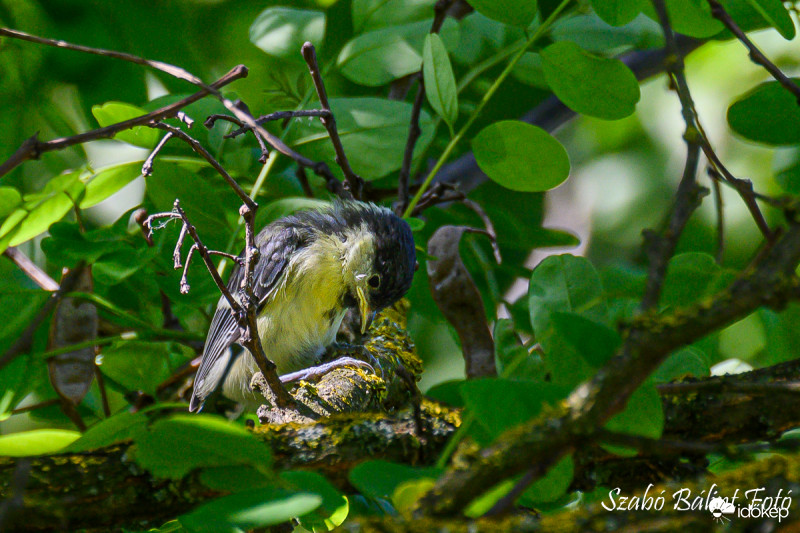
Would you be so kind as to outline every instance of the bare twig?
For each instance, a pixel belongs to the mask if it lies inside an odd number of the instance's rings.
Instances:
[[[244,266],[244,275],[242,281],[242,287],[246,304],[246,337],[243,344],[250,352],[254,358],[259,369],[275,396],[275,400],[278,407],[287,407],[295,405],[295,401],[284,387],[277,373],[276,364],[265,355],[258,331],[256,316],[259,303],[252,290],[254,283],[253,279],[255,266],[259,258],[260,252],[255,242],[254,220],[256,211],[250,209],[245,203],[240,209],[240,214],[245,222],[245,234],[246,244]]]
[[[665,37],[666,47],[669,53],[665,60],[667,70],[674,84],[674,88],[680,98],[682,113],[686,127],[684,137],[687,147],[687,155],[683,173],[666,229],[662,236],[651,232],[644,233],[648,248],[649,266],[646,286],[641,305],[641,310],[647,310],[658,304],[668,262],[674,252],[677,242],[691,215],[699,205],[702,198],[709,191],[695,183],[700,151],[700,137],[695,118],[693,102],[684,73],[684,63],[682,54],[677,44],[665,5],[663,0],[652,0]]]
[[[419,119],[425,94],[424,87],[424,79],[419,75],[419,84],[412,108],[409,130],[401,167],[398,178],[397,203],[395,210],[398,215],[401,215],[407,207],[409,202],[409,181],[414,150],[418,139],[421,134],[421,129],[419,123]]]
[[[312,117],[326,118],[331,116],[331,111],[324,109],[314,109],[312,110],[280,111],[258,117],[255,122],[260,125],[271,121],[282,120],[293,118]],[[240,128],[225,135],[225,138],[234,138],[251,130],[251,128],[240,124]],[[210,128],[209,123],[213,126],[214,119],[229,119],[230,117],[226,115],[211,115],[206,121],[206,125]]]
[[[217,114],[208,116],[204,123],[206,128],[211,129],[217,120],[223,120],[235,124],[241,128],[242,124],[242,121],[231,115]],[[266,164],[269,154],[269,150],[262,137],[256,132],[253,133],[259,145],[261,151],[261,155],[258,161],[262,164]],[[231,138],[231,134],[229,133],[223,137],[226,138]],[[246,131],[253,131],[248,128],[240,130],[243,132]]]
[[[207,85],[198,78],[183,69],[158,61],[152,61],[128,54],[76,45],[62,41],[47,39],[12,30],[0,29],[0,34],[41,44],[99,55],[112,57],[151,67],[198,86],[205,91],[200,97],[209,94],[214,96],[240,121],[259,135],[275,150],[289,157],[299,164],[313,169],[317,173],[322,173],[327,166],[313,161],[288,147],[281,139],[270,133],[260,125],[256,123],[256,119],[245,109],[223,96],[218,89],[219,82],[214,85]],[[70,145],[109,136],[119,131],[138,125],[146,125],[163,117],[152,117],[153,113],[105,128],[68,138]],[[27,158],[38,156],[41,152],[40,145],[34,143]],[[187,104],[168,106],[170,114],[176,112]],[[11,158],[16,165],[25,160],[16,153]],[[4,163],[0,168],[0,175],[12,168]],[[337,134],[331,138],[336,141],[341,149],[341,143]],[[240,66],[238,76],[247,71],[245,67]],[[257,208],[255,202],[249,200],[252,211]],[[318,68],[315,75],[321,85]],[[49,143],[49,150],[58,149]],[[102,136],[95,132],[106,130]]]
[[[243,203],[251,209],[256,209],[257,205],[212,155],[195,139],[179,128],[161,122],[157,122],[150,127],[152,127],[164,130],[171,134],[171,135],[184,141],[199,155],[205,159],[223,178],[234,191]]]
[[[60,285],[45,272],[39,268],[36,264],[16,247],[9,247],[2,253],[7,257],[33,281],[41,288],[47,291],[57,291]]]
[[[295,173],[298,180],[301,186],[306,197],[310,198],[314,198],[314,194],[309,182],[307,174],[304,167],[298,165]]]
[[[712,188],[717,221],[716,234],[716,250],[715,257],[717,264],[722,264],[723,262],[725,248],[724,237],[725,233],[724,226],[724,207],[720,184],[718,180],[712,178]]]
[[[169,140],[174,135],[172,131],[168,131],[160,140],[148,156],[144,162],[142,166],[142,175],[146,177],[152,175],[152,169],[154,162],[155,158]]]
[[[321,109],[330,113],[326,116],[320,116],[321,121],[328,133],[336,155],[335,160],[342,170],[346,181],[345,189],[357,199],[361,198],[364,182],[352,169],[344,151],[337,129],[335,119],[330,107],[325,87],[317,61],[315,49],[312,43],[306,42],[302,47],[302,54],[308,66],[320,103]]]
[[[735,22],[720,3],[716,0],[708,0],[711,10],[712,16],[719,20],[748,50],[750,59],[755,63],[763,67],[781,86],[794,95],[800,106],[800,88],[760,51]]]
[[[421,69],[411,76],[417,79],[419,83],[412,107],[409,129],[402,162],[398,178],[397,203],[395,209],[398,215],[402,214],[407,208],[409,201],[409,181],[414,150],[421,133],[419,119],[425,95],[424,80]],[[438,0],[434,7],[434,19],[429,33],[439,33],[447,14],[447,11],[454,0]]]
[[[153,221],[161,219],[176,220],[181,220],[183,224],[177,247],[178,253],[186,232],[190,235],[197,246],[197,251],[202,258],[210,274],[218,288],[225,298],[235,316],[244,316],[244,309],[231,293],[220,276],[211,258],[211,254],[207,247],[203,244],[195,228],[190,222],[186,214],[180,206],[180,201],[176,199],[174,203],[172,212],[164,213],[159,213],[149,216],[145,222],[145,226],[152,232],[153,230]],[[175,265],[176,269],[182,268],[179,255]]]
[[[152,122],[175,116],[178,111],[188,105],[208,95],[210,91],[204,89],[194,94],[169,105],[165,106],[147,114],[124,121],[69,137],[60,138],[45,142],[39,141],[36,135],[25,141],[10,158],[0,165],[0,176],[4,175],[17,166],[27,160],[36,159],[42,154],[47,152],[61,150],[71,146],[95,140],[112,137],[117,133],[137,126],[146,125]],[[246,77],[248,72],[246,67],[240,64],[210,86],[215,88],[220,88],[236,80]],[[0,32],[5,31],[0,28]]]

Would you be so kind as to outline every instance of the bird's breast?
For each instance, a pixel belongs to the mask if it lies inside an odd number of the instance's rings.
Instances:
[[[335,254],[312,250],[308,257],[299,256],[287,273],[286,279],[277,292],[266,302],[258,321],[259,331],[266,354],[277,366],[278,373],[282,374],[309,367],[317,363],[324,349],[334,341],[346,311],[342,305],[342,296],[345,290],[340,262]]]

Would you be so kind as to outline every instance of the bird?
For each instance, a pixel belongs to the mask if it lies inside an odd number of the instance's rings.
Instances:
[[[416,252],[412,232],[407,222],[385,207],[354,200],[337,200],[322,208],[300,211],[270,223],[256,235],[255,243],[259,250],[259,259],[254,269],[253,292],[258,301],[257,328],[266,355],[274,363],[282,381],[301,370],[317,368],[328,347],[333,344],[347,310],[354,309],[360,318],[362,335],[366,332],[375,314],[403,297],[411,286],[416,265]],[[221,386],[223,395],[250,409],[258,407],[264,399],[250,389],[250,380],[258,368],[254,358],[246,349],[234,359],[234,348],[243,332],[224,295],[219,300],[208,331],[190,402],[190,412],[199,411],[210,394]],[[238,302],[244,270],[238,263],[233,269],[227,286]]]

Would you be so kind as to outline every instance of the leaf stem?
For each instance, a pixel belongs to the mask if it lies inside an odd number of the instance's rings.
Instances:
[[[467,121],[451,139],[434,166],[429,173],[422,185],[416,193],[403,214],[404,218],[410,216],[417,204],[437,173],[444,164],[459,142],[478,117],[485,106],[493,96],[527,50],[532,45],[547,31],[558,16],[572,0],[563,0],[560,4],[536,30],[526,42],[519,48],[505,68],[487,91]]]

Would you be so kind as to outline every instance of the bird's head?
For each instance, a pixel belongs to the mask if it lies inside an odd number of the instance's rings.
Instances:
[[[388,209],[370,204],[355,202],[346,202],[338,205],[335,210],[342,219],[347,230],[343,237],[346,250],[343,265],[345,280],[349,287],[348,300],[359,309],[362,334],[366,331],[375,313],[399,300],[411,287],[416,261],[415,245],[409,225]]]

